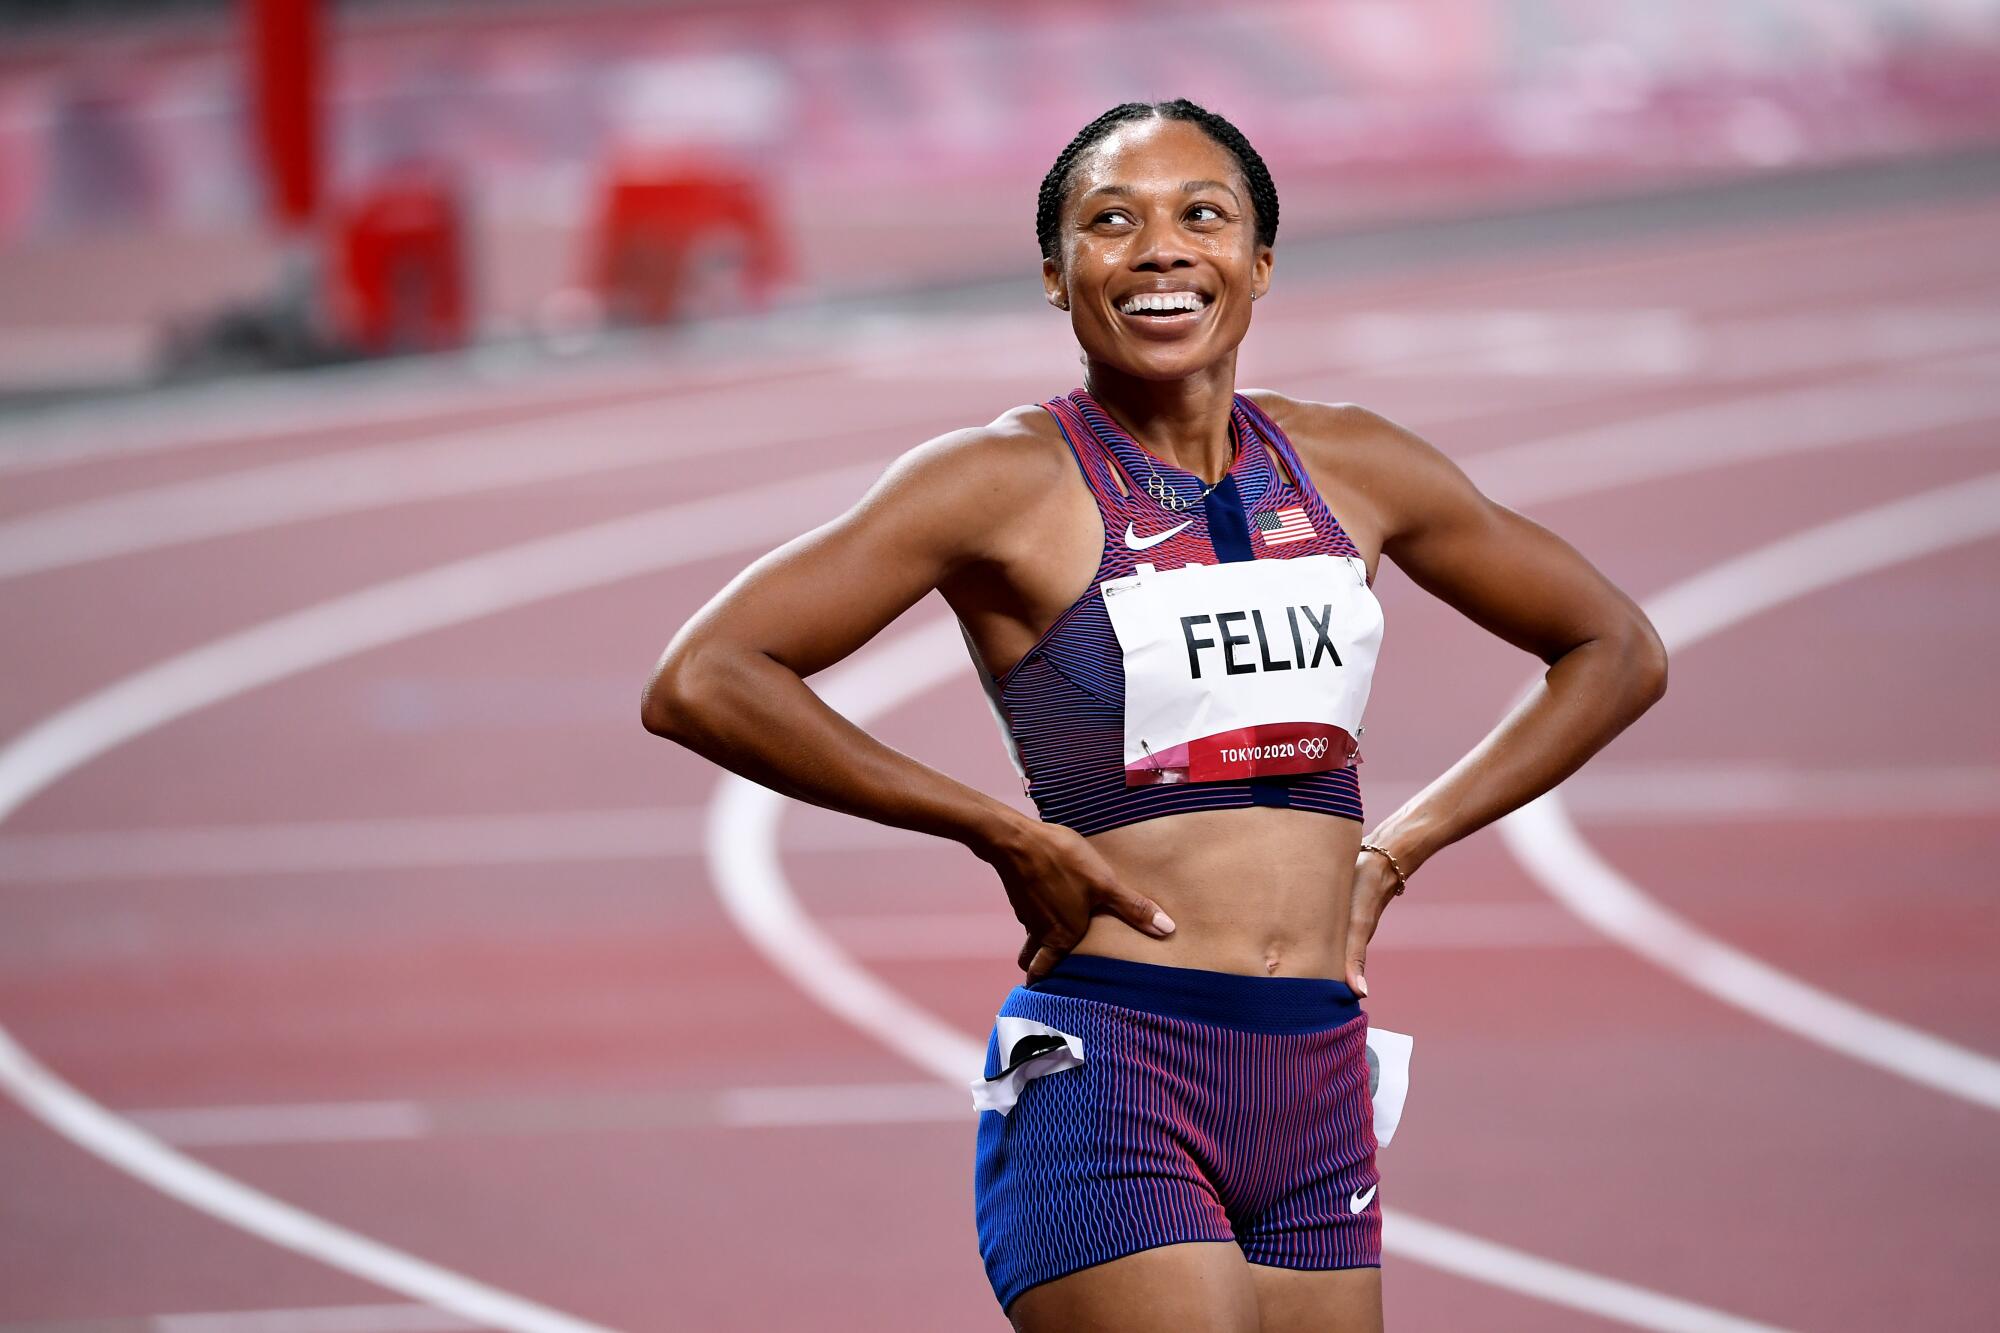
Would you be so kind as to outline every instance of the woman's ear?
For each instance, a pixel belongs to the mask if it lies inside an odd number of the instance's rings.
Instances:
[[[1054,260],[1044,259],[1042,267],[1046,299],[1058,309],[1065,310],[1069,309],[1069,300],[1061,266]]]
[[[1259,298],[1269,290],[1274,259],[1274,254],[1271,246],[1260,244],[1253,262],[1251,293],[1251,300]]]

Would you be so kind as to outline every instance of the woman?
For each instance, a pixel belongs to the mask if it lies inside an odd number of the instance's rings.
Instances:
[[[1087,367],[1084,389],[927,442],[902,456],[850,512],[756,561],[675,635],[645,691],[644,723],[728,768],[804,801],[959,841],[994,868],[1027,935],[1018,958],[1028,977],[1002,1003],[975,1096],[979,1119],[975,1181],[981,1253],[1000,1305],[1022,1333],[1083,1328],[1277,1333],[1381,1328],[1380,1213],[1365,1059],[1365,953],[1384,908],[1432,854],[1558,784],[1664,693],[1664,646],[1638,607],[1559,537],[1481,495],[1442,453],[1366,409],[1235,391],[1236,350],[1271,279],[1278,199],[1262,160],[1230,123],[1185,101],[1119,106],[1082,130],[1046,176],[1037,219],[1047,300],[1068,314]],[[1382,619],[1369,586],[1385,553],[1431,594],[1550,665],[1543,682],[1485,741],[1363,838],[1355,762]],[[848,656],[934,587],[956,612],[1040,821],[882,745],[824,706],[801,680]]]

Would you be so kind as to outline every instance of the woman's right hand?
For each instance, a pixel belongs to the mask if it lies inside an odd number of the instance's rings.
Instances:
[[[1115,915],[1150,936],[1163,939],[1175,929],[1171,918],[1147,897],[1125,889],[1106,860],[1084,838],[1065,826],[1024,819],[977,853],[999,873],[1016,916],[1028,934],[1017,960],[1030,982],[1040,979],[1083,938],[1091,916],[1100,912]]]

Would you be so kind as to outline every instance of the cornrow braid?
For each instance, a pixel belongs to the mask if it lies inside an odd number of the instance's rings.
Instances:
[[[1036,226],[1041,255],[1049,260],[1058,257],[1061,218],[1076,160],[1120,124],[1149,117],[1179,120],[1197,124],[1207,135],[1236,158],[1250,192],[1259,244],[1274,245],[1279,216],[1278,195],[1263,159],[1229,120],[1186,99],[1155,103],[1127,102],[1114,107],[1086,125],[1057,158],[1043,180],[1038,199]]]

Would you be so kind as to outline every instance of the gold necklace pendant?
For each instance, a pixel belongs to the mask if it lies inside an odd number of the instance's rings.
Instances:
[[[1155,471],[1149,477],[1145,485],[1146,492],[1163,507],[1171,511],[1180,512],[1187,506],[1178,493]]]
[[[1228,476],[1227,472],[1215,482],[1209,484],[1190,502],[1184,500],[1156,471],[1151,473],[1145,485],[1148,495],[1163,507],[1173,512],[1179,513],[1203,502]]]

